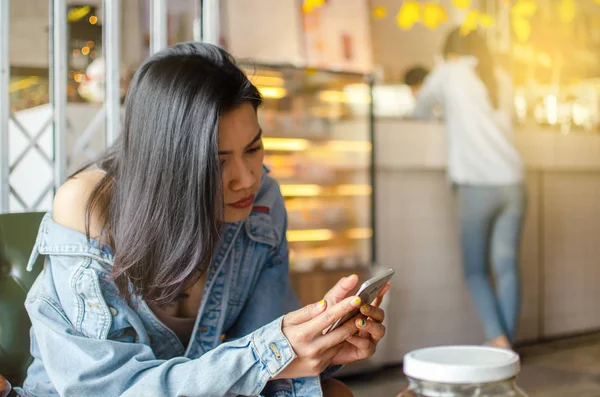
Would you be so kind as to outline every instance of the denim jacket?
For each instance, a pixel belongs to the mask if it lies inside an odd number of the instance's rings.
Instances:
[[[39,254],[46,255],[44,269],[29,292],[25,305],[31,320],[31,351],[33,360],[22,388],[16,390],[22,396],[136,396],[309,396],[322,396],[320,377],[268,381],[282,371],[296,356],[281,329],[283,315],[299,306],[289,281],[288,248],[285,236],[287,220],[283,199],[278,186],[265,172],[250,217],[242,221],[226,225],[207,274],[206,284],[190,343],[185,347],[173,332],[159,321],[143,300],[134,295],[128,302],[120,296],[111,277],[113,254],[111,248],[78,232],[55,223],[49,213],[43,219],[30,261],[30,268]]]

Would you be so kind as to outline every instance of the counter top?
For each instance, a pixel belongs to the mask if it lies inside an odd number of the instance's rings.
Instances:
[[[446,145],[446,135],[444,126],[440,123],[395,119],[378,119],[375,123],[375,135],[376,167],[381,168],[432,169],[445,169],[447,160]],[[538,169],[564,171],[585,171],[600,170],[600,135],[572,133],[566,135],[553,131],[539,129],[535,130],[516,130],[515,139],[517,147],[523,157],[527,168],[534,170]]]

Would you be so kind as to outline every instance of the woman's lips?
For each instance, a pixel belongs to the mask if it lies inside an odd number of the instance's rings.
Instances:
[[[255,198],[255,194],[250,196],[246,197],[234,203],[228,205],[230,206],[237,209],[244,209],[250,207],[253,203]]]

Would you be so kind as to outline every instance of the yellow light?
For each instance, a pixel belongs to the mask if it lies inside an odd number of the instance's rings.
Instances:
[[[83,79],[83,74],[79,73],[77,73],[76,75],[75,73],[74,80],[78,83],[80,83]]]
[[[373,13],[374,18],[379,19],[385,18],[387,15],[387,9],[383,6],[378,6],[374,8]]]
[[[536,59],[539,64],[543,66],[548,68],[552,67],[552,59],[550,55],[546,53],[542,52],[540,52],[536,54]]]
[[[281,185],[280,188],[282,195],[286,197],[294,196],[299,197],[306,197],[317,196],[321,194],[322,190],[321,186],[312,184],[287,184],[285,185]]]
[[[527,19],[519,17],[513,17],[511,19],[513,30],[517,39],[521,42],[527,42],[531,35],[532,28],[530,23]]]
[[[38,77],[34,76],[32,76],[10,83],[9,88],[9,92],[11,93],[19,91],[27,88],[33,85],[39,81]]]
[[[264,98],[276,99],[280,99],[286,96],[287,95],[287,91],[285,88],[281,87],[257,87],[259,91]]]
[[[372,150],[372,146],[370,142],[366,141],[329,141],[326,146],[328,150],[334,151],[345,152],[369,152]]]
[[[90,53],[90,48],[86,46],[81,49],[81,53],[86,56]]]
[[[435,3],[432,3],[423,5],[423,25],[431,29],[433,29],[437,27],[448,20],[447,16],[446,11],[442,5]]]
[[[337,187],[337,194],[341,196],[366,196],[371,195],[372,191],[372,187],[369,185],[350,184],[346,185],[341,185]]]
[[[471,3],[471,0],[453,0],[453,2],[454,6],[461,9],[465,9],[469,7]]]
[[[321,101],[331,103],[342,103],[346,102],[347,98],[347,96],[344,92],[340,91],[330,90],[325,90],[320,92],[318,96]]]
[[[470,10],[467,14],[464,21],[460,28],[461,35],[466,36],[477,28],[479,18],[480,14],[478,10]]]
[[[421,6],[418,1],[410,0],[406,0],[402,5],[397,15],[397,23],[400,28],[405,29],[410,29],[420,18],[421,10]]]
[[[306,13],[308,13],[312,11],[316,8],[321,6],[325,4],[325,0],[304,0],[303,7],[302,5],[302,10]]]
[[[97,24],[98,20],[99,19],[95,16],[90,16],[89,21],[89,23],[93,25]]]
[[[564,23],[570,23],[574,20],[576,12],[575,7],[576,9],[575,0],[561,0],[558,5],[557,9],[560,20]]]
[[[313,229],[311,230],[288,230],[286,235],[289,242],[300,242],[321,241],[325,241],[333,239],[333,232],[328,229]]]
[[[274,76],[255,75],[253,76],[248,76],[249,80],[256,86],[261,86],[270,87],[268,86],[276,87],[280,87],[284,86],[285,82],[283,78]]]
[[[281,138],[277,138],[263,137],[263,145],[265,150],[274,151],[294,151],[294,152],[306,150],[310,145],[309,141],[302,139]]]
[[[346,234],[349,239],[366,239],[371,238],[373,234],[372,229],[368,228],[352,228],[354,229],[349,229]]]
[[[530,18],[537,12],[537,4],[535,0],[518,0],[511,8],[511,13],[513,17]]]
[[[76,22],[88,15],[91,10],[91,6],[81,6],[83,7],[78,7],[71,9],[68,13],[67,18],[69,22]]]
[[[349,84],[344,87],[344,91],[345,95],[344,99],[346,103],[357,104],[371,104],[371,93],[370,88],[367,84],[361,83],[356,83],[354,84]]]
[[[485,13],[481,15],[479,19],[479,25],[484,28],[489,28],[494,26],[495,24],[495,19],[492,15]]]
[[[370,103],[371,98],[367,87],[366,89],[362,89],[361,85],[355,84],[357,85],[350,85],[346,87],[347,92],[340,91],[334,90],[326,90],[319,92],[318,97],[320,101],[328,103],[347,103],[366,104]]]

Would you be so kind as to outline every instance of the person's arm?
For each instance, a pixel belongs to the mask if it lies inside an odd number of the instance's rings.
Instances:
[[[6,397],[9,393],[11,390],[11,386],[9,382],[3,377],[0,374],[0,397]]]
[[[100,335],[96,337],[84,336],[73,323],[79,319],[69,318],[58,303],[50,295],[38,290],[35,295],[29,297],[26,306],[31,319],[36,343],[48,375],[59,395],[112,396],[219,396],[258,395],[269,379],[277,375],[295,358],[295,353],[282,331],[282,318],[278,318],[255,332],[237,340],[223,344],[196,359],[181,357],[165,360],[157,358],[149,345],[142,343],[125,342]],[[86,303],[95,303],[110,314],[104,300],[89,299]],[[98,283],[97,279],[84,272],[82,276],[86,282]],[[86,316],[83,308],[83,321],[90,320],[92,316]],[[124,333],[110,332],[118,335]]]
[[[427,77],[415,98],[416,100],[415,107],[412,115],[414,118],[427,120],[433,118],[433,110],[435,105],[441,103],[443,95],[443,84],[442,70],[438,67],[431,72]]]
[[[286,236],[287,226],[287,214],[281,197],[281,202],[276,204],[273,213],[284,217],[282,237],[279,243],[263,268],[249,298],[235,324],[226,332],[227,340],[241,338],[282,315],[298,309],[300,305],[291,285],[289,270],[289,250]],[[312,395],[320,386],[320,377],[288,379],[272,379],[262,391],[261,395],[269,396],[284,391],[296,395]]]

